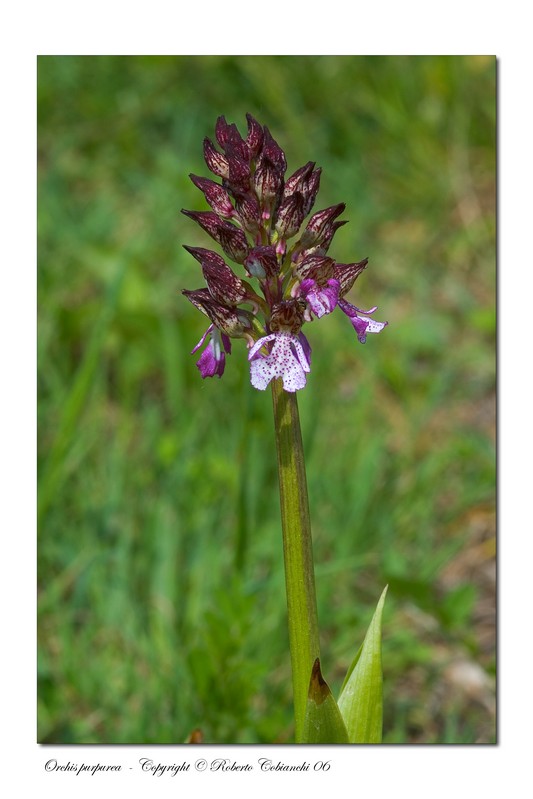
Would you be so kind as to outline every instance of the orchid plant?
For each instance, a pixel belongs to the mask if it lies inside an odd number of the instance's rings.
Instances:
[[[191,180],[203,193],[212,211],[183,211],[212,237],[230,261],[240,265],[244,274],[240,277],[221,255],[207,248],[184,247],[200,263],[206,287],[182,292],[211,322],[192,352],[204,348],[196,364],[203,378],[223,375],[233,339],[245,340],[252,387],[264,391],[271,384],[277,447],[289,633],[295,717],[295,741],[307,743],[373,743],[381,741],[382,713],[381,623],[384,590],[366,636],[346,676],[339,699],[335,701],[321,671],[311,531],[303,449],[296,393],[305,387],[311,368],[311,347],[302,327],[339,309],[347,316],[360,343],[365,343],[368,334],[381,332],[388,323],[371,319],[378,307],[362,310],[345,298],[367,265],[368,259],[346,264],[337,262],[327,254],[335,233],[345,222],[338,219],[345,209],[344,202],[313,213],[301,230],[315,203],[322,173],[311,160],[286,179],[286,155],[267,129],[247,113],[248,129],[246,139],[222,116],[216,121],[215,136],[220,149],[207,137],[204,141],[204,156],[208,168],[221,182],[191,174]]]

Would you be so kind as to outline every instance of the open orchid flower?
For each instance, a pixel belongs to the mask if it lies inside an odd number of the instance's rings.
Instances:
[[[231,353],[231,342],[228,336],[221,332],[212,323],[208,328],[192,351],[192,353],[196,352],[204,343],[207,336],[210,335],[210,340],[197,363],[197,366],[203,378],[216,376],[221,377],[224,372],[225,366],[225,355]]]
[[[241,265],[243,276],[238,276],[222,256],[213,251],[196,247],[185,247],[200,264],[207,287],[182,293],[210,319],[211,324],[192,352],[198,351],[209,334],[209,340],[197,364],[202,377],[223,376],[226,356],[231,350],[230,338],[243,338],[248,342],[251,384],[262,391],[275,378],[281,378],[285,391],[294,392],[304,387],[310,368],[310,345],[301,330],[303,325],[329,314],[338,307],[349,319],[360,343],[365,343],[367,334],[380,332],[387,324],[369,318],[378,308],[363,311],[344,299],[367,264],[368,259],[348,264],[338,263],[327,254],[335,233],[345,222],[337,219],[345,209],[344,202],[315,212],[303,226],[314,205],[320,184],[321,170],[310,161],[286,179],[286,155],[267,129],[247,113],[248,131],[244,139],[234,124],[228,124],[223,116],[217,119],[215,137],[220,151],[210,139],[204,139],[204,155],[207,166],[220,182],[191,174],[191,180],[202,191],[211,211],[182,211],[201,226],[213,239],[230,261]]]
[[[304,387],[306,383],[306,375],[310,370],[310,364],[301,342],[298,337],[291,333],[285,332],[279,332],[270,334],[259,339],[251,348],[248,356],[251,363],[251,383],[256,389],[264,390],[273,378],[282,377],[283,387],[286,391],[293,392]],[[269,342],[273,342],[268,355],[256,357],[263,346]]]

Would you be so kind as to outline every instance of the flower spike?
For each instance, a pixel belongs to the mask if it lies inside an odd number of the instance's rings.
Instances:
[[[364,311],[344,299],[368,264],[368,259],[346,264],[337,262],[327,254],[335,233],[347,221],[338,219],[345,209],[345,203],[338,203],[315,213],[305,222],[313,207],[319,190],[321,170],[310,160],[285,179],[287,164],[285,154],[266,126],[262,126],[251,114],[246,114],[247,132],[243,138],[236,125],[219,116],[215,126],[215,142],[205,137],[203,147],[206,165],[217,180],[195,175],[189,176],[211,207],[210,211],[182,211],[206,231],[229,259],[242,266],[243,277],[236,273],[217,252],[199,247],[184,247],[200,263],[206,287],[183,293],[192,304],[208,317],[210,325],[193,351],[205,346],[197,365],[202,377],[222,376],[233,338],[245,338],[248,344],[251,382],[255,388],[263,391],[273,379],[281,378],[284,390],[292,393],[305,387],[309,371],[311,348],[301,327],[331,313],[338,307],[348,317],[360,342],[364,343],[368,334],[381,332],[387,324],[370,318],[377,308]],[[257,291],[248,281],[257,281]],[[253,310],[241,308],[246,302]]]

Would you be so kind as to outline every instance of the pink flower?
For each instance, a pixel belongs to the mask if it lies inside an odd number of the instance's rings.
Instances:
[[[309,278],[302,281],[300,288],[300,293],[305,299],[311,311],[319,318],[332,312],[338,304],[340,285],[336,279],[328,279],[325,285],[321,285],[313,279]]]
[[[221,377],[224,372],[225,366],[225,353],[230,354],[231,350],[231,343],[229,337],[222,333],[212,324],[206,331],[198,343],[191,352],[196,352],[203,344],[206,337],[209,333],[211,337],[207,346],[196,364],[203,378],[216,376]]]
[[[285,153],[268,130],[247,113],[248,132],[245,137],[221,115],[217,120],[214,140],[204,139],[204,157],[212,178],[189,175],[212,209],[208,211],[183,210],[184,214],[202,227],[235,265],[231,267],[219,253],[199,247],[185,247],[200,264],[205,287],[182,292],[192,304],[209,318],[210,326],[192,352],[197,351],[209,338],[197,364],[202,377],[222,376],[231,338],[245,338],[249,351],[251,382],[258,390],[264,390],[272,379],[282,378],[285,391],[294,392],[304,387],[310,367],[310,345],[301,331],[304,324],[318,320],[334,311],[337,306],[348,316],[360,342],[364,344],[368,333],[380,333],[388,323],[370,319],[376,308],[364,311],[346,301],[345,297],[367,266],[368,259],[350,263],[338,263],[328,254],[334,235],[346,221],[337,219],[346,209],[342,202],[312,213],[321,180],[321,169],[311,160],[286,178],[287,162]]]
[[[303,335],[297,336],[289,332],[276,332],[260,338],[251,348],[248,356],[250,363],[252,385],[259,390],[265,390],[272,379],[278,377],[282,377],[284,389],[289,392],[294,392],[306,386],[306,375],[310,370],[309,358],[310,352],[309,344]],[[268,342],[273,342],[268,355],[258,353]]]
[[[378,322],[365,316],[359,314],[373,314],[377,309],[377,305],[369,310],[364,311],[352,305],[345,300],[341,299],[338,304],[342,311],[348,316],[357,335],[359,342],[365,344],[367,333],[380,333],[388,324],[388,322]]]

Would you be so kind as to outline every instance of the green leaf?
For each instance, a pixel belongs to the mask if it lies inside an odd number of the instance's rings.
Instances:
[[[380,598],[363,643],[356,655],[349,669],[341,690],[338,706],[344,720],[350,743],[381,743],[382,735],[383,704],[382,689],[383,684],[381,650],[381,630],[382,614],[387,588],[386,586]]]
[[[345,687],[348,682],[351,675],[360,658],[361,653],[363,648],[363,644],[361,644],[347,672],[342,685],[340,693],[341,695]]]
[[[312,670],[305,716],[302,737],[302,742],[310,744],[324,744],[349,743],[347,730],[337,704],[330,690],[321,673],[319,659],[316,658]]]

